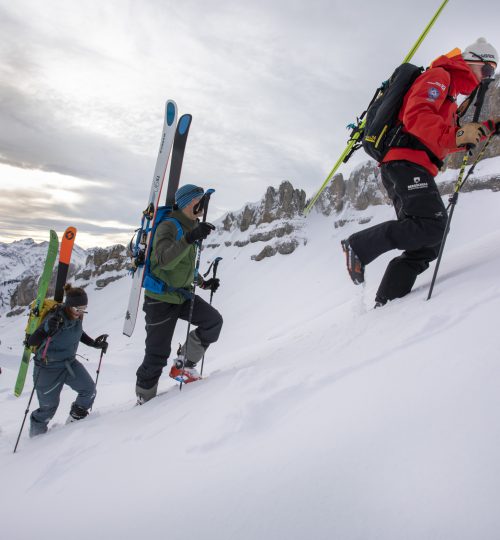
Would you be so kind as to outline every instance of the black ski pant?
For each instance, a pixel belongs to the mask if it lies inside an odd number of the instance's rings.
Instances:
[[[382,182],[389,196],[393,202],[397,218],[365,229],[348,237],[350,245],[363,264],[367,265],[383,253],[395,249],[403,250],[402,254],[390,261],[377,292],[377,298],[381,300],[390,300],[404,296],[410,292],[418,275],[427,269],[431,261],[437,258],[445,230],[447,215],[446,210],[433,177],[425,168],[408,161],[393,161],[381,165]]]
[[[175,328],[178,319],[188,321],[191,301],[189,300],[181,304],[172,304],[153,299],[146,296],[144,302],[143,309],[145,313],[146,329],[145,355],[142,363],[136,372],[137,378],[137,386],[147,389],[153,388],[158,382],[171,351],[171,342]],[[222,327],[223,321],[222,317],[216,309],[197,295],[195,295],[193,313],[191,322],[196,327],[194,341],[200,343],[204,350],[212,343],[217,342]]]

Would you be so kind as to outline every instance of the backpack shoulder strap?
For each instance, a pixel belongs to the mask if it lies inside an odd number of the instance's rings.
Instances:
[[[184,234],[184,232],[180,223],[177,219],[169,216],[164,219],[164,221],[169,221],[173,222],[176,226],[177,230],[176,241],[180,240]]]

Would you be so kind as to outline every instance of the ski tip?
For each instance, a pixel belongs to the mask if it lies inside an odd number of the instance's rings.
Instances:
[[[192,115],[190,114],[184,114],[180,119],[178,125],[178,130],[179,134],[183,135],[186,133],[190,126],[192,119]]]
[[[75,227],[71,226],[65,230],[64,237],[65,239],[70,241],[74,240],[75,236],[76,236],[77,230]]]
[[[166,104],[166,113],[165,111],[167,124],[170,126],[175,122],[177,114],[177,107],[176,103],[172,100],[168,100]]]

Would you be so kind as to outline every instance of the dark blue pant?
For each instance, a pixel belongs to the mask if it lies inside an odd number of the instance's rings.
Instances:
[[[182,304],[171,304],[150,298],[145,296],[143,309],[145,313],[146,327],[147,334],[144,360],[137,371],[137,385],[144,389],[151,389],[157,384],[171,351],[171,342],[175,328],[178,319],[188,320],[191,301],[187,301]],[[223,323],[222,316],[215,308],[198,296],[195,296],[192,324],[197,327],[195,331],[201,345],[205,349],[212,343],[217,342]]]
[[[87,410],[92,406],[96,393],[96,388],[94,382],[85,368],[77,359],[65,365],[56,367],[35,365],[33,373],[33,378],[36,383],[36,391],[39,402],[39,408],[31,413],[31,423],[30,434],[35,435],[46,432],[48,423],[55,414],[59,405],[61,392],[64,384],[76,391],[78,395],[74,403],[79,406]]]
[[[349,239],[350,245],[363,264],[368,264],[381,254],[394,249],[404,250],[402,254],[390,261],[377,292],[377,298],[388,300],[401,297],[409,293],[418,275],[428,268],[431,261],[437,258],[446,225],[447,213],[434,179],[426,169],[408,161],[395,161],[386,163],[381,166],[382,181],[395,207],[397,220],[392,220],[370,227],[352,235]]]

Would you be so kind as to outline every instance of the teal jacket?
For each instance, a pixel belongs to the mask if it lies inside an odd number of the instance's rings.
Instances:
[[[71,320],[66,314],[61,305],[54,312],[49,314],[41,326],[40,331],[48,334],[48,320],[53,317],[60,317],[62,320],[62,325],[55,335],[51,337],[46,353],[46,357],[43,363],[52,367],[62,367],[68,362],[74,361],[78,347],[84,333],[81,319]],[[35,354],[35,362],[41,363],[46,344],[45,338],[38,348]]]

